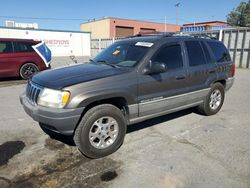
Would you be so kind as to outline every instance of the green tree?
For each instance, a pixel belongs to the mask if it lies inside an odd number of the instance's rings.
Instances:
[[[247,2],[241,2],[239,6],[231,11],[227,16],[227,21],[230,25],[244,27],[250,27],[250,0]]]

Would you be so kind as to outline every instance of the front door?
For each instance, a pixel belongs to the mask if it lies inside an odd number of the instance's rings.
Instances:
[[[180,96],[185,93],[188,89],[186,86],[186,80],[187,72],[182,48],[182,44],[178,43],[170,43],[172,44],[163,45],[153,56],[150,60],[152,64],[158,62],[163,63],[167,66],[167,71],[163,73],[154,74],[146,75],[142,73],[139,73],[139,77],[138,92],[139,112],[139,116],[144,116],[162,112],[174,108],[176,108],[184,103],[183,102]]]
[[[13,53],[13,49],[12,42],[6,41],[0,41],[0,77],[6,77],[12,74],[13,70],[13,57],[12,59]]]

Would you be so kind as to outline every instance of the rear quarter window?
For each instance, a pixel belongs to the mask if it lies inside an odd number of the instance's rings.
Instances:
[[[222,43],[218,42],[207,42],[208,46],[210,47],[212,52],[213,52],[216,62],[224,62],[231,61],[231,58],[229,53],[225,46]]]
[[[34,52],[34,49],[32,47],[33,44],[28,42],[15,42],[14,44],[15,52]]]

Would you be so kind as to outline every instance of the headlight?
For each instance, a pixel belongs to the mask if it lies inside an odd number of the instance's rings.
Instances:
[[[42,106],[50,107],[55,108],[62,108],[66,105],[69,100],[70,96],[70,92],[68,91],[62,91],[56,90],[45,88],[44,88],[40,94],[38,98],[37,104],[41,105]]]

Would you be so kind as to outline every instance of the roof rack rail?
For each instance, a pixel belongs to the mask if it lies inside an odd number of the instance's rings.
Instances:
[[[138,34],[125,37],[125,38],[129,38],[142,37],[146,37],[149,36],[147,37],[152,36],[160,36],[161,34],[161,32],[153,32],[141,33],[142,32],[138,33]]]
[[[197,38],[212,39],[217,40],[217,38],[215,37],[210,36],[204,33],[190,33],[174,32],[156,32],[152,33],[141,33],[134,35],[126,37],[127,38],[144,37],[156,36],[167,37],[190,37]]]
[[[217,40],[217,38],[215,37],[210,36],[204,33],[185,33],[179,32],[181,33],[175,33],[171,36],[182,36],[198,38],[211,39]]]

